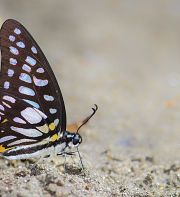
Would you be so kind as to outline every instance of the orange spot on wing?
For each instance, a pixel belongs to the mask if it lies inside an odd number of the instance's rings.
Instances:
[[[50,137],[52,138],[50,138],[52,142],[56,141],[59,137],[58,134],[54,134],[54,135]]]
[[[6,148],[1,145],[0,146],[0,153],[4,152],[6,149]]]
[[[56,127],[54,123],[52,123],[49,125],[49,129],[53,131]]]

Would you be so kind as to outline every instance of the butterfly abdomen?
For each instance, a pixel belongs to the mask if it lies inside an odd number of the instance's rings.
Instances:
[[[53,143],[46,143],[48,144],[37,145],[31,146],[33,145],[26,145],[17,147],[6,151],[2,153],[2,157],[3,156],[7,159],[12,160],[25,159],[37,157],[45,157],[49,155],[51,155],[55,153],[55,147]],[[64,147],[63,145],[62,150]],[[62,144],[61,145],[62,147]]]

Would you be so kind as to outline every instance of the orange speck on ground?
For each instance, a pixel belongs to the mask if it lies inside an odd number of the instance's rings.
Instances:
[[[175,107],[176,103],[176,101],[174,100],[169,100],[165,102],[165,106],[166,108],[170,108]]]

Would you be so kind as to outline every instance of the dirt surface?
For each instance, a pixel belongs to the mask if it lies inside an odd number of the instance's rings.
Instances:
[[[180,196],[180,126],[179,122],[180,112],[180,2],[176,0],[168,1],[164,0],[138,1],[122,0],[106,0],[100,1],[90,0],[68,1],[56,0],[52,1],[36,0],[27,1],[21,0],[0,0],[0,25],[8,18],[13,18],[18,20],[26,26],[45,53],[55,73],[61,88],[66,105],[67,114],[69,123],[82,119],[90,113],[90,109],[95,102],[99,105],[99,111],[89,124],[80,131],[83,139],[80,149],[85,167],[85,171],[81,172],[78,156],[68,157],[66,171],[64,173],[64,157],[54,158],[52,162],[47,159],[37,166],[30,161],[10,162],[2,158],[0,162],[0,196],[17,197],[82,196],[135,196],[140,197],[163,196],[173,197]]]

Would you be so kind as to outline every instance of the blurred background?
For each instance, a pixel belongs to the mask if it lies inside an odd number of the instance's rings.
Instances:
[[[118,154],[126,153],[130,154],[135,151],[140,154],[144,152],[153,155],[158,163],[165,162],[174,161],[179,159],[180,139],[180,128],[179,124],[180,110],[180,1],[174,0],[169,1],[165,0],[155,0],[147,1],[139,0],[135,1],[129,0],[105,0],[101,1],[91,0],[87,1],[81,0],[77,1],[71,0],[67,1],[63,0],[33,0],[29,1],[19,0],[0,0],[0,25],[7,19],[12,18],[18,20],[27,28],[41,47],[50,63],[55,73],[63,94],[66,105],[67,115],[69,123],[80,120],[90,113],[91,108],[95,102],[100,107],[98,112],[85,129],[81,131],[84,140],[81,146],[82,151],[87,152],[93,157],[105,150],[112,149]]]

